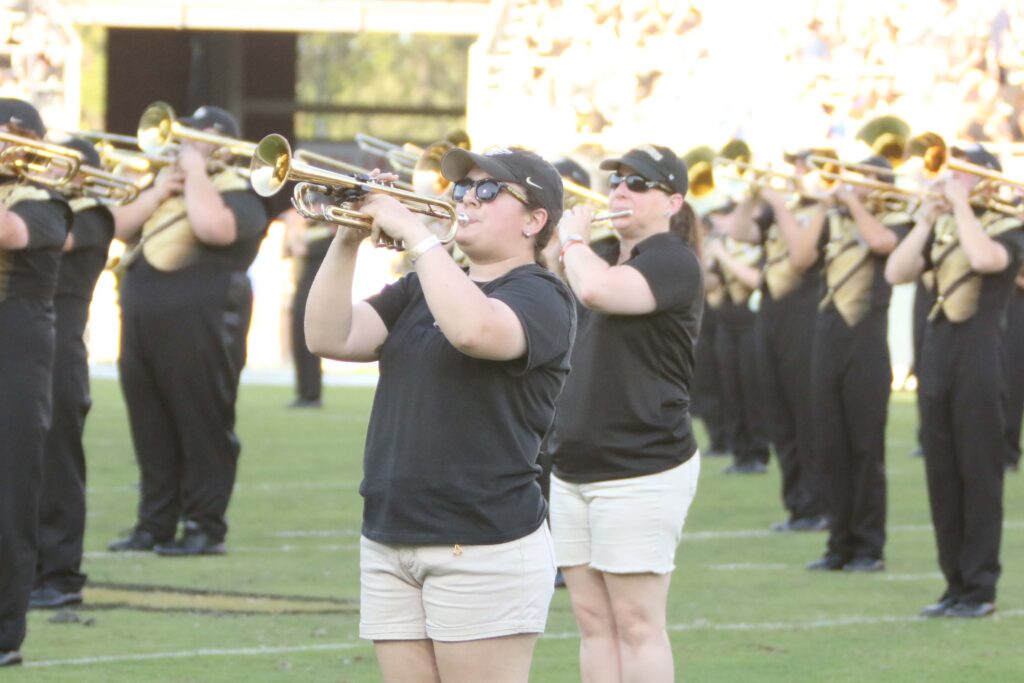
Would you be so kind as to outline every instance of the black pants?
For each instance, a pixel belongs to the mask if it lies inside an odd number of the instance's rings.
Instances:
[[[734,458],[737,465],[745,465],[753,463],[767,463],[769,459],[768,441],[763,417],[762,392],[759,382],[755,352],[754,324],[751,318],[750,324],[736,325],[720,323],[715,333],[715,346],[721,382],[721,398],[726,429],[731,441]]]
[[[994,601],[1001,568],[999,558],[1003,517],[1003,481],[1005,465],[1005,380],[1001,336],[993,333],[989,338],[963,339],[953,325],[942,321],[929,327],[923,346],[919,401],[923,421],[922,430],[930,508],[938,547],[939,564],[947,582],[946,596],[978,602]]]
[[[49,304],[17,298],[0,302],[0,651],[18,650],[24,640],[26,631],[26,615],[36,567],[39,493],[41,483],[44,442],[51,418],[51,398],[54,345],[54,317]]]
[[[855,557],[882,558],[885,540],[886,498],[885,455],[885,433],[892,376],[886,335],[887,331],[886,310],[873,311],[854,328],[849,328],[836,311],[829,309],[818,315],[812,353],[812,392],[816,450],[820,454],[827,483],[829,513],[831,517],[828,553],[847,561]]]
[[[708,451],[729,452],[732,447],[727,429],[727,422],[724,416],[721,394],[721,378],[715,348],[715,337],[718,325],[714,309],[705,308],[697,344],[692,389],[691,414],[702,419],[709,437]]]
[[[1006,415],[1006,456],[1007,464],[1015,466],[1019,465],[1021,458],[1021,430],[1024,417],[1024,292],[1016,287],[1009,303],[1006,337],[1008,401]]]
[[[53,587],[63,592],[79,592],[85,583],[86,577],[81,571],[86,508],[85,490],[86,468],[82,438],[86,416],[91,406],[86,348],[83,339],[89,311],[89,300],[60,296],[55,299],[56,325],[56,349],[53,376],[53,416],[51,428],[47,434],[43,463],[43,481],[39,510],[39,547],[35,585]]]
[[[928,316],[935,301],[935,296],[933,292],[927,289],[919,278],[915,284],[915,292],[912,307],[912,325],[913,369],[915,376],[919,375],[921,352],[925,329],[928,322]],[[919,423],[917,434],[918,445],[923,447],[923,443],[920,425],[921,424],[920,405],[918,405]]]
[[[178,310],[151,312],[143,310],[123,313],[119,368],[141,480],[138,527],[160,539],[172,539],[179,519],[197,523],[215,542],[223,539],[227,530],[226,511],[234,484],[240,444],[234,432],[236,399],[240,373],[245,361],[245,346],[252,310],[251,289],[244,273],[237,273],[227,295],[193,301]]]
[[[291,342],[296,384],[297,399],[311,401],[320,400],[322,391],[322,370],[321,359],[310,352],[307,347],[304,330],[304,321],[307,298],[317,271],[323,259],[322,254],[319,259],[308,257],[302,260],[302,270],[296,286],[291,313]]]
[[[778,458],[782,479],[782,499],[791,519],[811,518],[825,514],[825,486],[821,460],[815,452],[811,390],[811,362],[817,302],[813,289],[795,291],[780,301],[765,302],[757,318],[755,333],[758,366],[768,419],[768,434]]]

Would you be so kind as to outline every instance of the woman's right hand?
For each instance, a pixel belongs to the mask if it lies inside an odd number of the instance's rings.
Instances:
[[[568,210],[564,211],[557,228],[559,242],[563,243],[570,237],[580,237],[585,243],[589,243],[591,234],[591,226],[593,218],[593,209],[585,205],[578,205]]]

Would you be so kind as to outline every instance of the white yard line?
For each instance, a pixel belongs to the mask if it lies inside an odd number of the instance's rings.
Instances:
[[[368,641],[356,641],[290,646],[226,649],[205,649],[186,651],[115,655],[57,660],[30,661],[23,665],[27,668],[35,668],[173,659],[224,656],[244,657],[316,652],[331,652],[372,647]],[[887,625],[931,621],[918,616],[902,615],[898,616],[852,616],[796,622],[725,623],[717,624],[702,620],[686,623],[669,625],[668,630],[672,632],[717,631],[743,631],[758,632],[818,630],[847,627]],[[1024,617],[1024,609],[1014,609],[996,613],[990,620],[999,621]],[[575,639],[579,637],[578,632],[545,633],[542,638],[552,640]]]

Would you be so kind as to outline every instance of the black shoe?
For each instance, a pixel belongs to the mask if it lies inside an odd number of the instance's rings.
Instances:
[[[565,588],[566,586],[564,576],[561,569],[557,569],[554,585],[555,588]]]
[[[827,554],[822,557],[805,565],[805,568],[812,571],[838,571],[842,569],[845,563],[840,557],[836,555]]]
[[[721,471],[725,474],[762,474],[767,472],[767,466],[763,463],[759,462],[738,463],[734,463]]]
[[[995,604],[991,602],[980,602],[960,601],[946,609],[945,616],[955,618],[980,618],[992,615],[996,610]]]
[[[947,611],[957,603],[956,599],[948,597],[944,597],[936,603],[927,606],[920,611],[919,616],[927,618],[934,618],[947,616]]]
[[[855,558],[843,566],[843,570],[847,572],[855,572],[868,573],[881,571],[885,569],[884,559],[862,556]]]
[[[298,398],[285,406],[290,409],[315,408],[322,408],[322,399],[308,399]]]
[[[32,609],[50,609],[81,604],[83,600],[81,592],[63,592],[56,588],[51,586],[42,586],[32,590],[29,599],[29,607]]]
[[[153,549],[156,554],[163,556],[179,556],[220,555],[227,554],[223,541],[214,541],[208,534],[197,528],[187,528],[180,539],[156,545]]]
[[[107,549],[112,552],[135,551],[143,552],[152,550],[159,542],[152,533],[135,528],[128,537],[109,543]]]
[[[0,651],[0,667],[20,665],[23,663],[22,657],[19,651],[15,650],[13,651]]]
[[[782,522],[778,522],[771,525],[771,530],[778,532],[803,532],[828,530],[828,518],[824,516],[814,516],[816,517],[791,518]]]

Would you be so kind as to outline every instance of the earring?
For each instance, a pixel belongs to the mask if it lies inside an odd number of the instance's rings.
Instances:
[[[669,218],[671,217],[671,212],[667,210],[664,213],[664,217]]]
[[[531,233],[530,233],[525,230],[523,230],[522,233],[524,237],[525,238],[529,239],[532,236]]]

